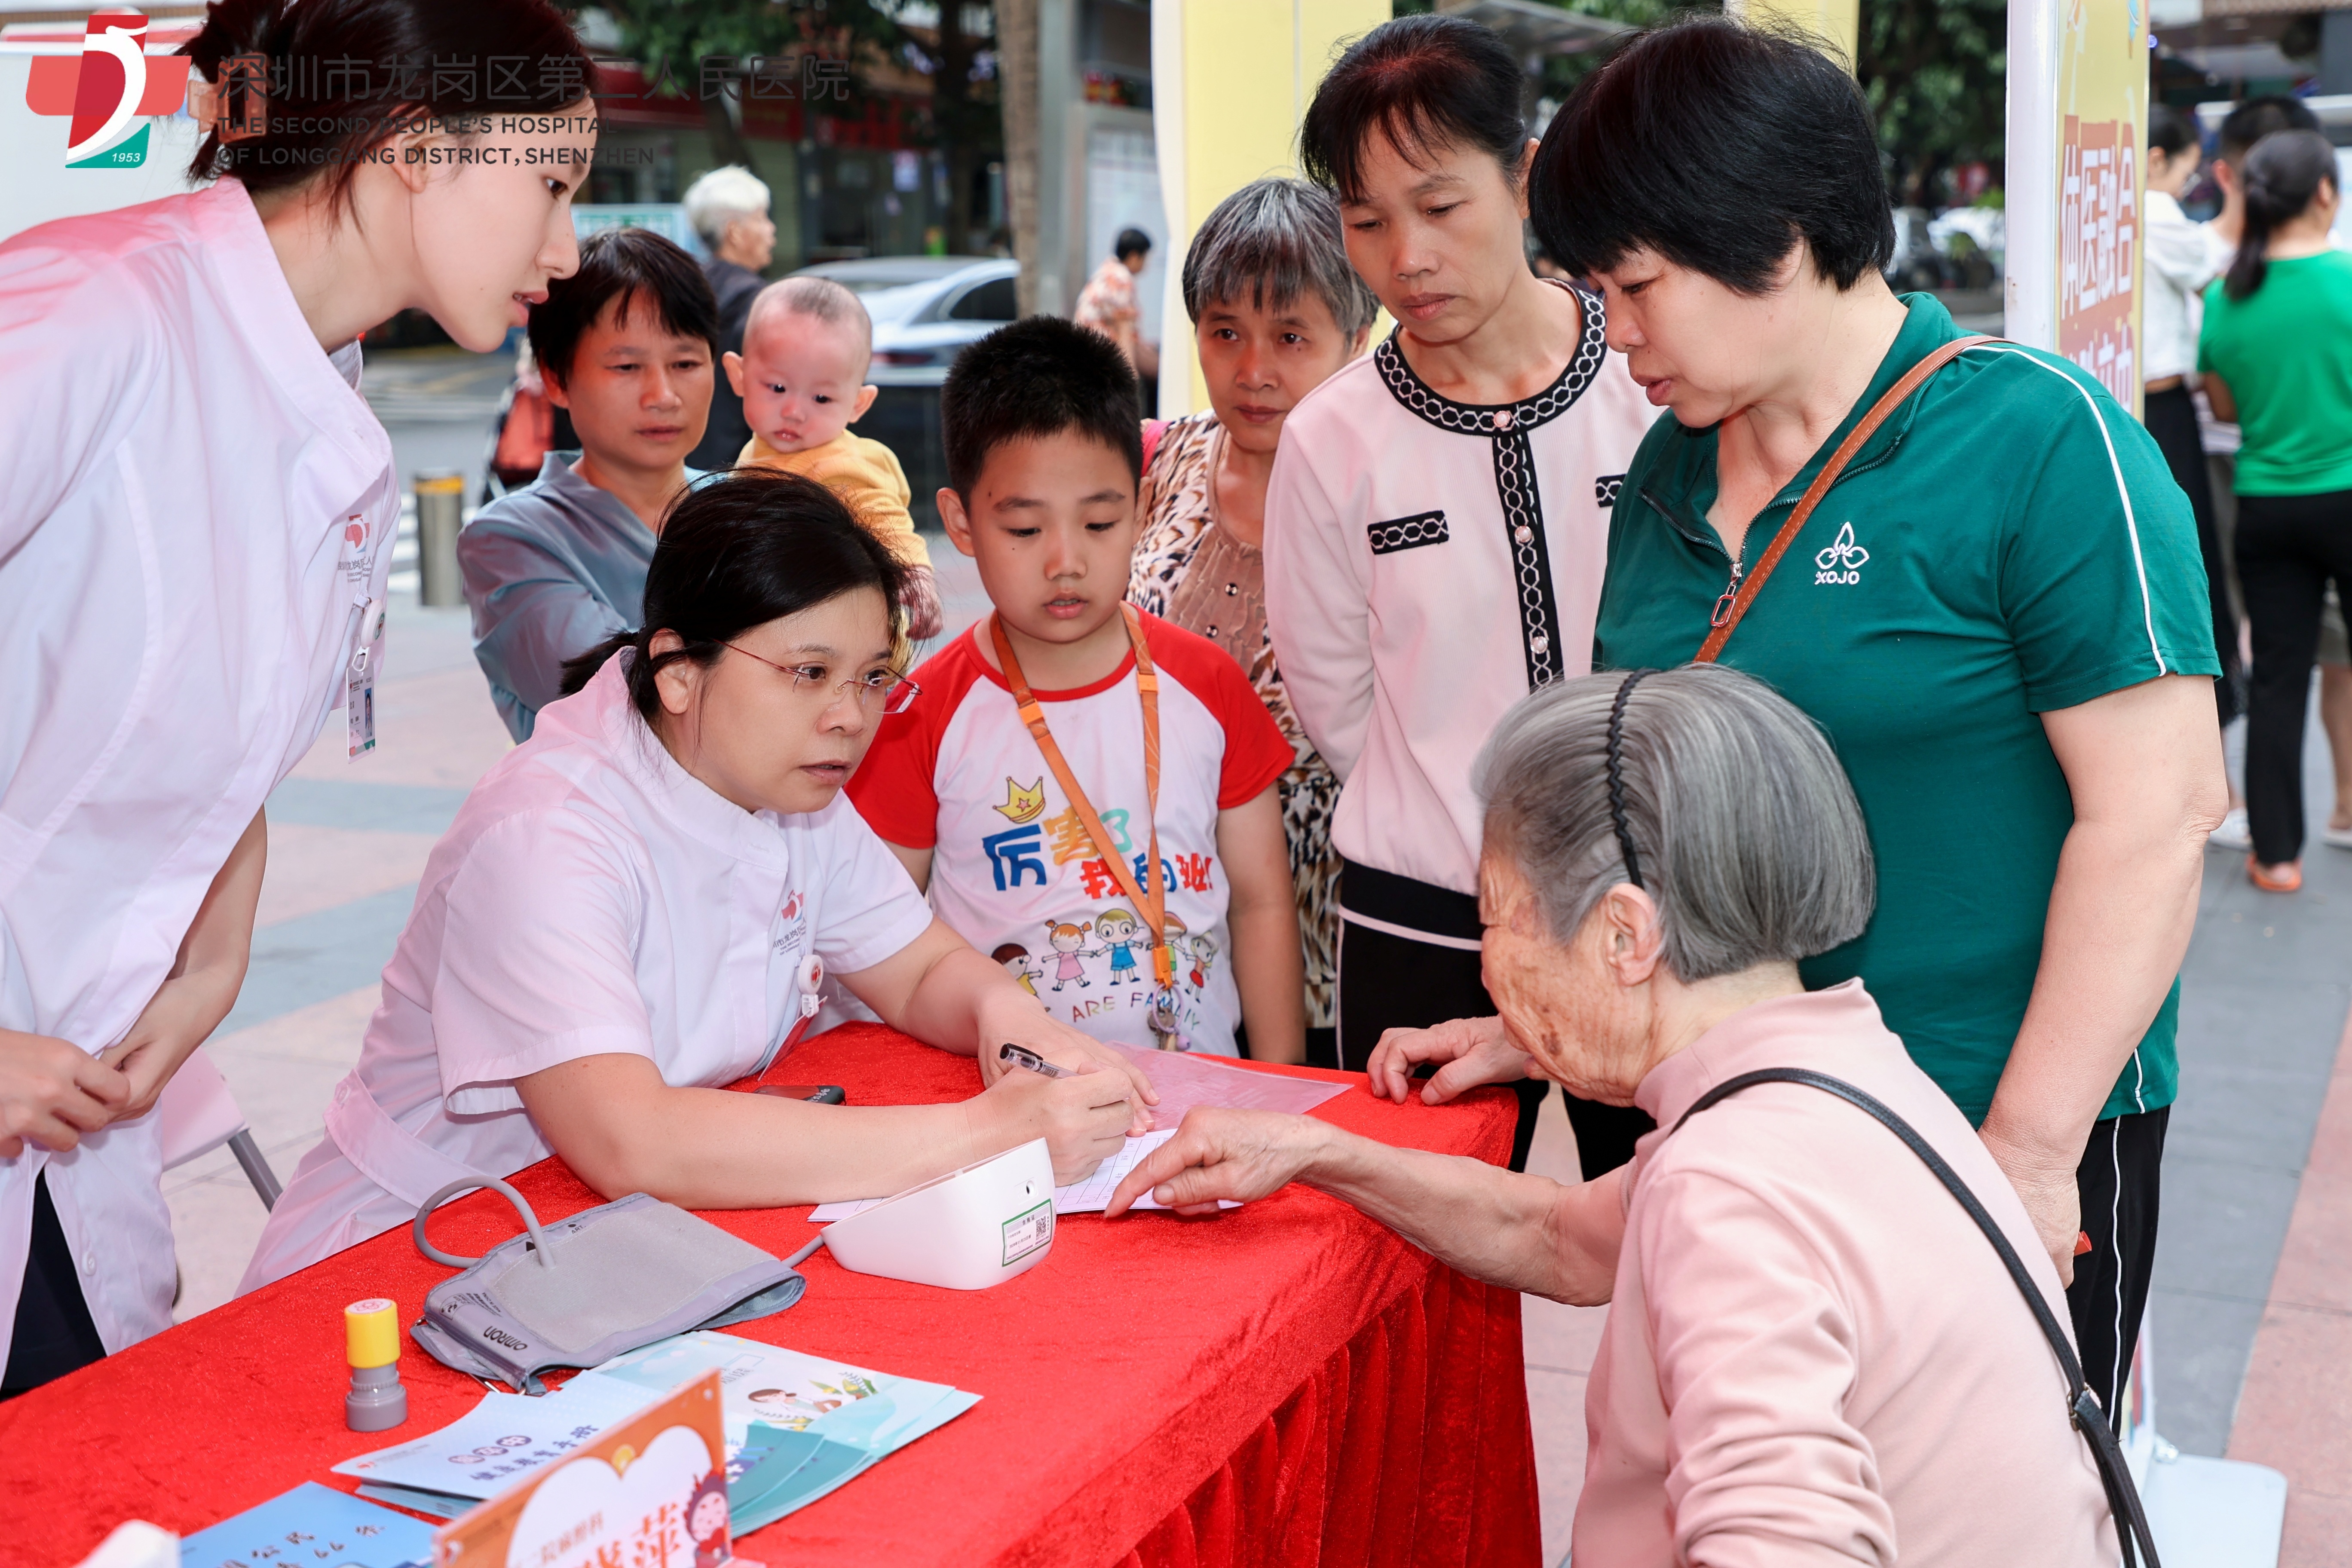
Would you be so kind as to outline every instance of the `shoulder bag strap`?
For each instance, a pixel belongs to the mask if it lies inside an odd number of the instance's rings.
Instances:
[[[1175,967],[1165,932],[1166,889],[1157,839],[1156,809],[1161,762],[1158,699],[1159,683],[1139,613],[1132,605],[1122,604],[1121,608],[1136,661],[1136,679],[1142,715],[1148,817],[1148,898],[1052,737],[1042,708],[1028,684],[998,616],[992,615],[989,626],[992,643],[1019,713],[1054,775],[1123,892],[1127,894],[1151,935],[1155,979],[1162,987],[1171,984]]]
[[[1756,1084],[1784,1081],[1811,1087],[1848,1101],[1883,1123],[1916,1154],[1955,1198],[1993,1247],[2046,1339],[2067,1384],[2069,1418],[2089,1445],[2116,1524],[2125,1568],[2134,1568],[2135,1540],[2149,1568],[2160,1568],[2146,1514],[2118,1444],[2095,1392],[2088,1387],[2074,1348],[2011,1243],[1972,1191],[1925,1138],[1895,1110],[1860,1089],[1835,1077],[1809,1069],[1785,1068],[1761,1069],[1736,1076],[1706,1093],[1678,1120],[1669,1136],[1698,1113]]]
[[[1998,340],[1988,334],[1975,334],[1947,342],[1927,355],[1885,393],[1841,443],[1807,489],[1754,568],[1746,576],[1730,603],[1717,613],[1708,636],[1695,657],[1696,662],[1714,662],[1761,588],[1809,521],[1817,505],[1836,482],[1852,458],[1891,415],[1924,384],[1961,353]]]

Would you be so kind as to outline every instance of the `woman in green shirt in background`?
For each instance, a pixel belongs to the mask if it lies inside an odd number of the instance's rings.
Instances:
[[[1691,660],[1728,610],[1727,588],[1758,584],[1720,660],[1771,684],[1829,734],[1864,808],[1877,870],[1876,910],[1862,936],[1800,966],[1809,989],[1864,977],[1887,1026],[1973,1123],[2022,1200],[2063,1279],[2086,1375],[2112,1413],[2131,1357],[2153,1268],[2164,1132],[2176,1088],[2177,976],[2194,921],[2205,839],[2226,803],[2214,710],[2212,622],[2193,515],[2152,438],[2091,375],[2060,357],[1996,342],[1960,352],[1863,443],[1769,576],[1760,563],[1806,487],[1884,393],[1961,334],[1933,296],[1892,294],[1880,274],[1893,244],[1891,212],[1867,101],[1842,67],[1793,39],[1703,14],[1638,36],[1583,79],[1550,124],[1528,181],[1536,233],[1565,267],[1604,290],[1609,340],[1662,411],[1616,494],[1596,632],[1596,668],[1672,668]],[[1440,1069],[1424,1098],[1509,1072],[1512,1043],[1496,1027],[1452,1032],[1468,1044]]]
[[[2226,276],[2208,289],[2199,355],[2203,384],[2217,417],[2239,423],[2244,435],[2234,478],[2240,510],[2234,546],[2253,641],[2246,759],[2246,805],[2253,843],[2248,871],[2256,887],[2283,894],[2299,889],[2305,818],[2301,753],[2326,584],[2334,577],[2340,595],[2352,592],[2352,255],[2334,248],[2329,236],[2339,204],[2334,148],[2320,132],[2301,130],[2273,132],[2249,153],[2241,172],[2246,205],[2242,241]]]

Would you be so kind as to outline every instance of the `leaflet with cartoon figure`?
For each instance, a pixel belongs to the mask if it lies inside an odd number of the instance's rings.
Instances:
[[[428,1525],[315,1482],[306,1482],[257,1507],[182,1539],[180,1548],[183,1568],[425,1568],[433,1559],[433,1531]]]
[[[884,1373],[710,1331],[696,1331],[625,1353],[595,1368],[596,1374],[633,1384],[648,1392],[667,1390],[706,1372],[720,1377],[723,1428],[730,1455],[762,1447],[767,1452],[738,1479],[730,1473],[734,1527],[740,1532],[758,1528],[827,1493],[877,1462],[971,1408],[981,1396],[943,1385]]]

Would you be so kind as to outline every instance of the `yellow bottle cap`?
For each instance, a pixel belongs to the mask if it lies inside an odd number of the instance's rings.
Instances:
[[[370,1299],[350,1304],[345,1310],[348,1364],[355,1368],[373,1368],[394,1363],[400,1357],[400,1342],[396,1303],[388,1299]]]

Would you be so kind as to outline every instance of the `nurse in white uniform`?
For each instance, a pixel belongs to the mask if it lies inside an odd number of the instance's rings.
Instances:
[[[532,738],[487,773],[432,854],[355,1069],[332,1092],[325,1139],[303,1161],[271,1216],[242,1288],[250,1289],[409,1219],[445,1184],[510,1173],[551,1153],[607,1198],[640,1191],[693,1208],[760,1207],[883,1194],[1043,1135],[1060,1181],[1077,1180],[1148,1122],[1148,1081],[1087,1037],[1053,1020],[1021,985],[935,918],[902,867],[840,793],[882,714],[914,694],[891,662],[899,566],[824,486],[792,476],[741,476],[688,495],[670,516],[648,569],[643,631],[614,639],[566,667],[585,687],[541,710]],[[835,1107],[722,1089],[776,1064],[796,1041],[827,973],[892,1026],[951,1052],[980,1053],[983,1091],[961,1104]],[[1062,1079],[1002,1069],[993,1047],[1012,1040],[1078,1070]]]
[[[365,741],[397,500],[389,441],[356,390],[359,332],[406,306],[430,310],[466,347],[488,350],[576,257],[567,206],[580,163],[522,159],[525,147],[588,153],[593,132],[471,138],[515,154],[433,162],[457,139],[426,127],[297,134],[406,103],[444,114],[462,109],[455,79],[310,70],[320,61],[512,54],[576,63],[582,75],[516,109],[568,107],[590,67],[576,37],[545,0],[486,0],[463,9],[379,0],[223,0],[187,49],[208,81],[228,56],[260,54],[282,65],[283,99],[240,101],[255,137],[203,142],[192,176],[222,176],[198,193],[33,228],[0,250],[0,1390],[30,1388],[169,1325],[175,1270],[152,1107],[172,1074],[231,1007],[243,977],[266,844],[262,804],[353,689]]]

